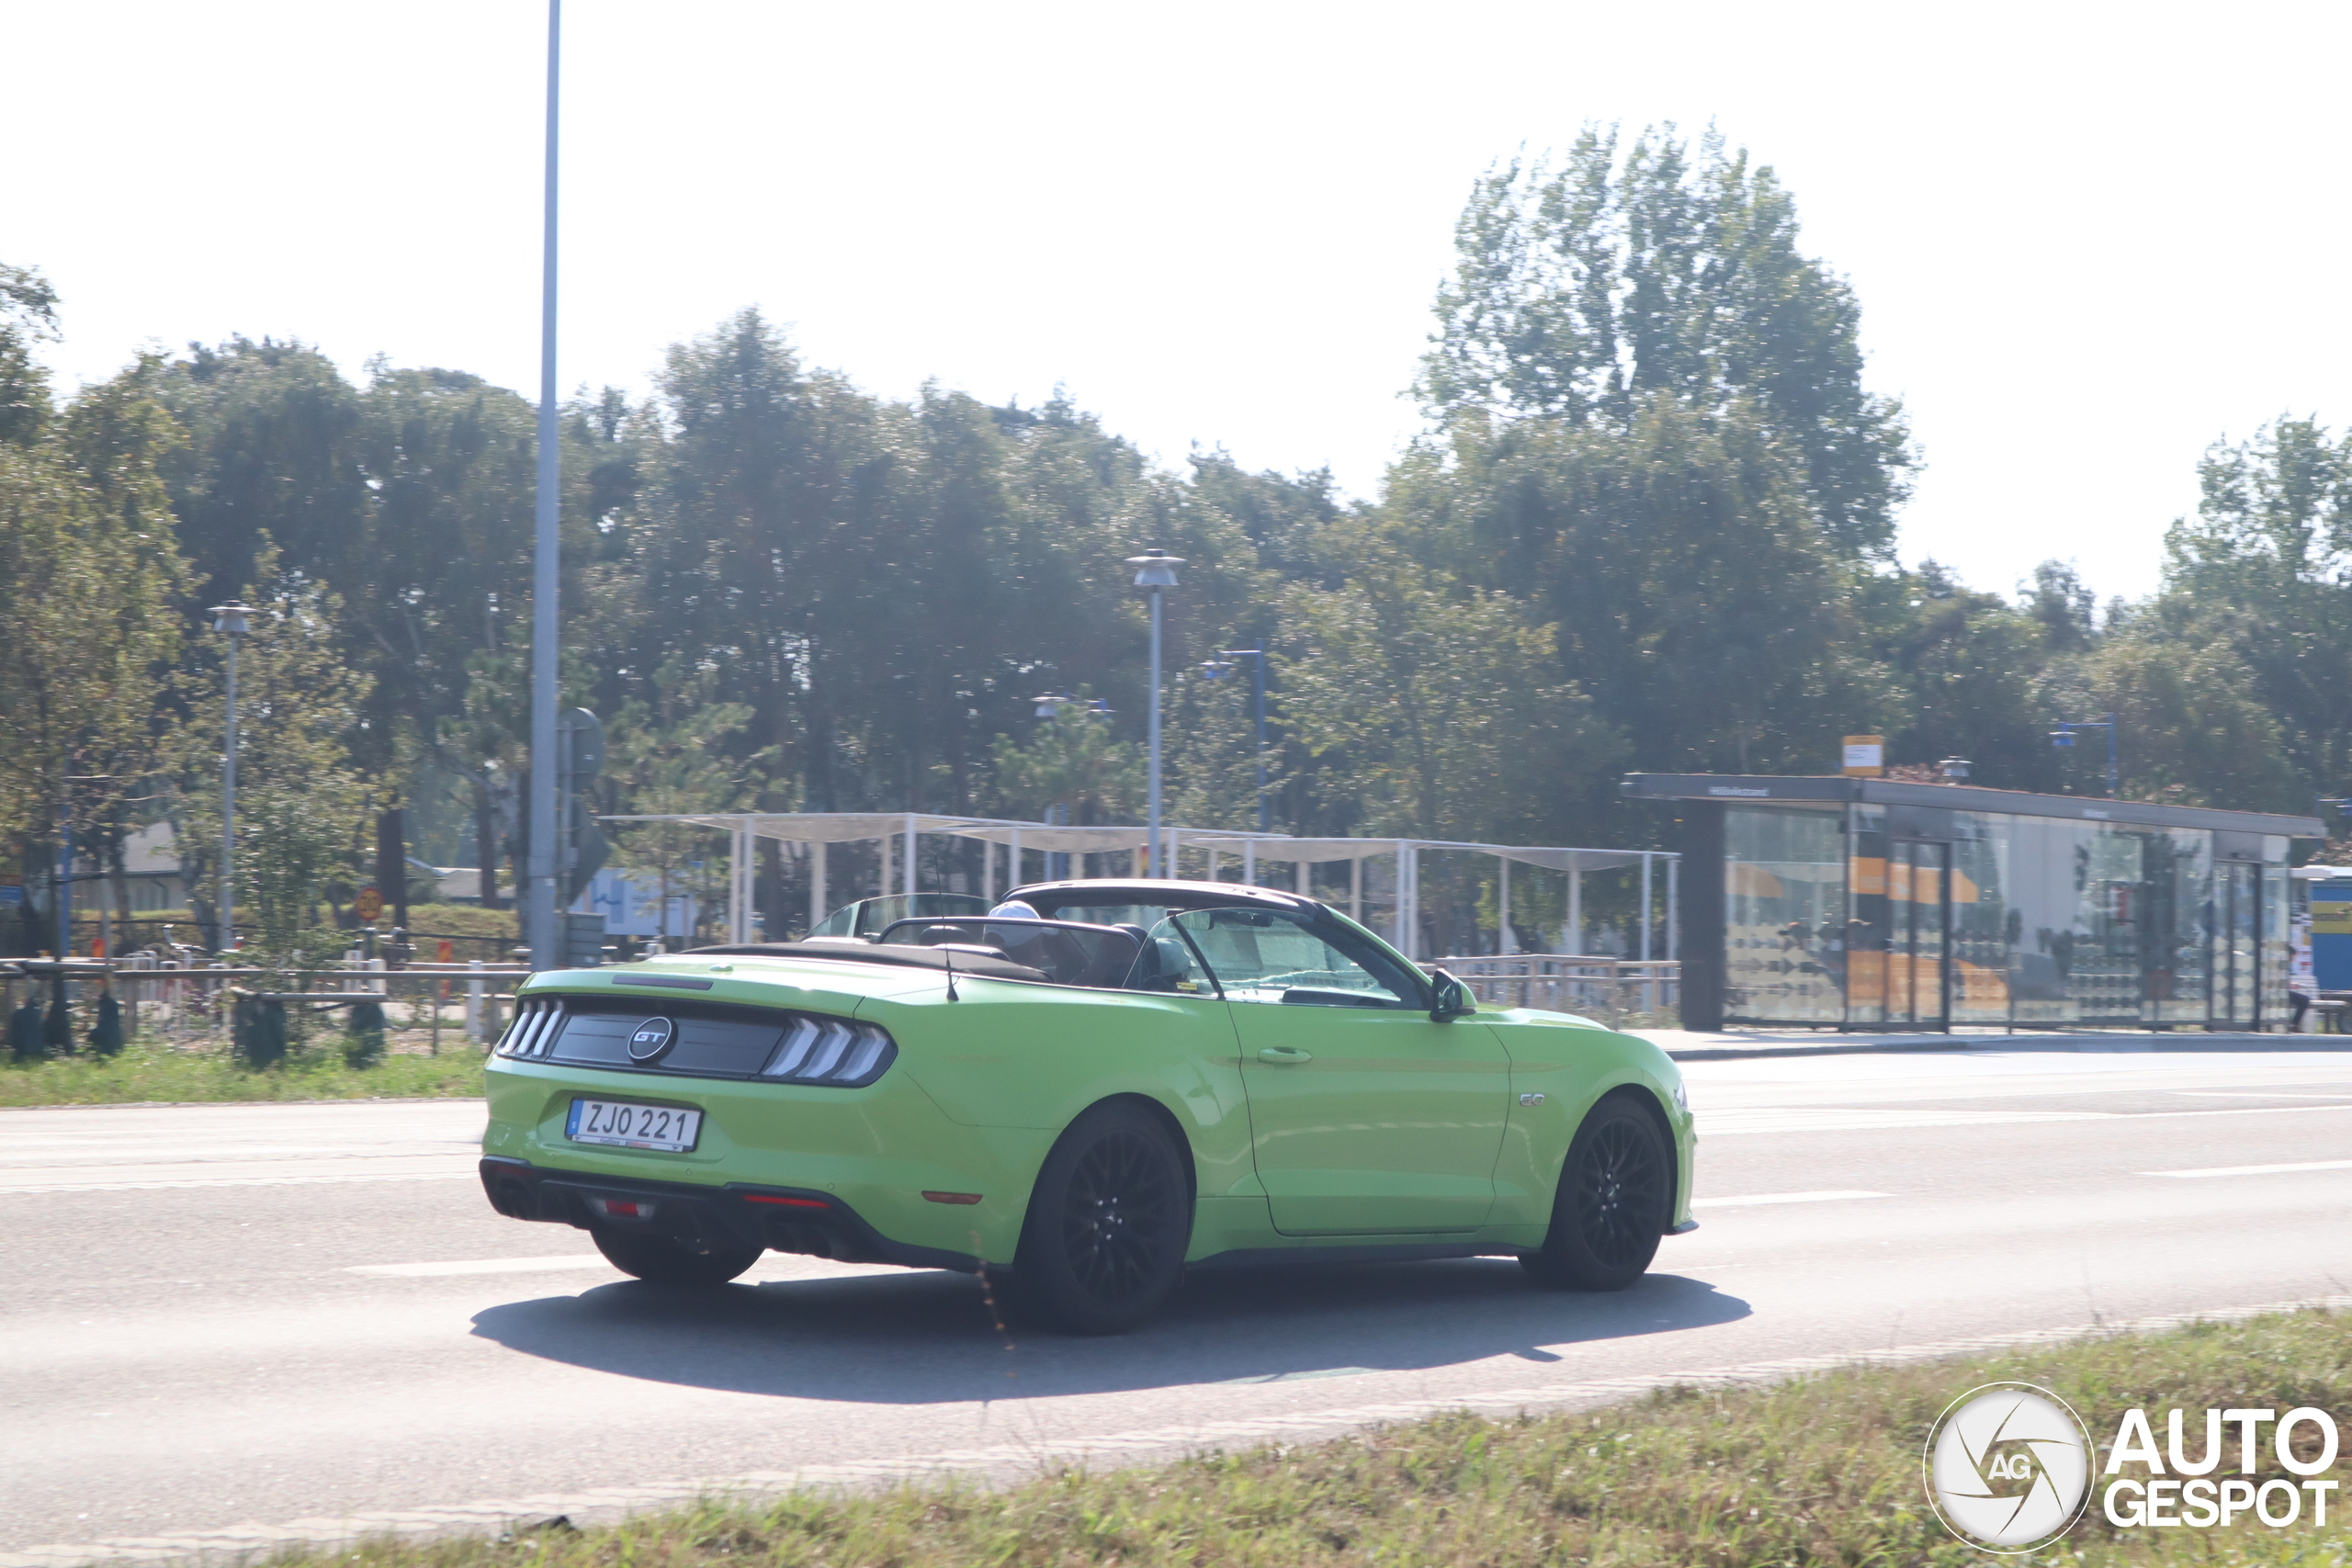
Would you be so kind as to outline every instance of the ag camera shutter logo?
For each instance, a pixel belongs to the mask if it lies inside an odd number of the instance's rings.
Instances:
[[[629,1038],[627,1049],[632,1061],[641,1064],[652,1062],[662,1056],[674,1042],[675,1027],[672,1019],[662,1017],[649,1019],[640,1023]]]
[[[1945,1410],[1931,1428],[1922,1460],[1927,1490],[1942,1523],[1959,1539],[1984,1551],[2007,1554],[2035,1551],[2064,1535],[2082,1514],[2089,1491],[2091,1446],[2086,1429],[2071,1407],[2055,1394],[2029,1383],[2001,1382],[1969,1391]]]

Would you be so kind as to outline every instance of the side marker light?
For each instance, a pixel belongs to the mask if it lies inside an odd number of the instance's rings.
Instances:
[[[982,1201],[982,1194],[924,1190],[921,1195],[927,1201],[938,1203],[956,1205],[977,1205]]]

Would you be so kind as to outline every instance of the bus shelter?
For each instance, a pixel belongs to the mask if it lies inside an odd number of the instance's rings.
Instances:
[[[2294,840],[2323,838],[2324,825],[2312,817],[1862,777],[1633,773],[1623,793],[1670,807],[1690,866],[1680,910],[1684,1021],[1697,1030],[1740,1024],[1889,1031],[1992,1028],[2273,1030],[2289,1019],[2289,868]]]

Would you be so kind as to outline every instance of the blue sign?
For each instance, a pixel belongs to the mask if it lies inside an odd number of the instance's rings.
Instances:
[[[2311,907],[2311,942],[2313,982],[2320,991],[2352,991],[2352,886],[2320,884],[2312,886]]]

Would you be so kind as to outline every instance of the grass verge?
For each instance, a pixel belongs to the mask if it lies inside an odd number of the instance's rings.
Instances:
[[[481,1089],[481,1053],[459,1036],[455,1050],[437,1056],[394,1054],[364,1069],[350,1067],[343,1062],[337,1035],[276,1066],[258,1070],[240,1064],[219,1043],[182,1048],[143,1034],[111,1059],[85,1054],[41,1062],[0,1062],[0,1107],[100,1104],[150,1101],[251,1101],[480,1095]]]
[[[1606,1411],[1493,1423],[1465,1415],[1374,1431],[1331,1444],[1205,1457],[1161,1469],[1055,1475],[1001,1490],[928,1485],[846,1497],[798,1495],[762,1506],[705,1506],[643,1517],[614,1528],[408,1543],[388,1540],[277,1560],[292,1568],[711,1568],[737,1564],[964,1568],[967,1565],[1284,1568],[1341,1564],[1748,1568],[1764,1565],[2340,1563],[2346,1554],[2341,1494],[2325,1525],[2267,1529],[2247,1515],[2227,1529],[2118,1529],[2092,1504],[2070,1536],[2033,1557],[1996,1558],[1958,1543],[1936,1519],[1922,1492],[1920,1450],[1932,1421],[1958,1394],[1994,1380],[2034,1382],[2066,1397],[2103,1447],[2126,1407],[2148,1408],[2162,1441],[2165,1409],[2185,1406],[2198,1449],[2204,1406],[2352,1411],[2352,1319],[2309,1312],[2141,1337],[2113,1337],[1964,1360],[1847,1371],[1767,1388],[1668,1392]],[[2286,1476],[2266,1454],[2265,1474]]]

